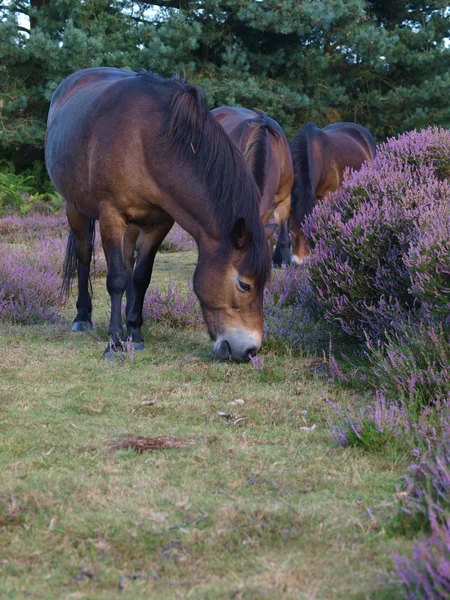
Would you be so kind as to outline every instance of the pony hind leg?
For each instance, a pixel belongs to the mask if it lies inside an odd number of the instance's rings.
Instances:
[[[71,280],[76,271],[78,279],[77,313],[72,325],[72,331],[81,332],[92,330],[92,303],[90,291],[90,266],[95,235],[95,220],[80,213],[67,203],[66,212],[70,229],[63,272],[63,292],[67,297],[69,293]]]
[[[278,227],[278,238],[276,246],[272,256],[272,261],[274,268],[280,268],[283,263],[290,265],[291,263],[291,242],[289,234],[288,225],[287,226],[291,205],[291,198],[290,194],[278,205],[274,214]]]
[[[160,245],[169,232],[173,225],[174,221],[168,216],[167,220],[154,226],[148,231],[142,231],[137,242],[137,255],[136,262],[133,274],[133,303],[126,315],[127,331],[127,339],[131,338],[132,344],[136,350],[144,350],[144,339],[141,332],[143,320],[142,314],[145,295],[151,280],[152,273],[155,256]]]

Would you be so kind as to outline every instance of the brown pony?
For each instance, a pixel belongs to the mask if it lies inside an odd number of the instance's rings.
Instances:
[[[62,82],[52,96],[46,139],[46,165],[53,183],[66,200],[66,212],[71,229],[66,256],[64,283],[67,290],[75,270],[78,274],[77,312],[72,329],[78,332],[92,328],[91,317],[92,306],[88,283],[92,248],[93,220],[98,219],[108,268],[107,287],[111,302],[111,317],[108,331],[114,348],[125,338],[121,315],[121,300],[127,290],[126,335],[138,349],[144,348],[141,332],[143,299],[150,281],[156,252],[175,221],[193,236],[198,246],[198,262],[194,276],[194,286],[213,345],[213,354],[222,359],[245,360],[256,353],[261,345],[263,322],[262,306],[264,285],[270,270],[270,260],[264,227],[259,215],[259,193],[252,175],[243,157],[205,106],[198,88],[178,78],[166,79],[151,73],[138,73],[112,68],[93,68],[76,72]],[[112,355],[110,345],[104,353],[107,358]]]
[[[294,167],[294,183],[292,191],[292,203],[290,227],[292,247],[292,262],[300,265],[309,253],[302,229],[303,220],[312,212],[317,199],[321,199],[339,188],[343,180],[343,175],[346,168],[358,170],[364,161],[374,159],[376,151],[376,145],[374,139],[367,129],[359,125],[352,123],[341,122],[329,125],[323,129],[319,129],[314,123],[308,123],[297,132],[291,143],[291,149]]]
[[[294,178],[292,160],[288,142],[280,125],[261,111],[255,112],[249,109],[224,106],[211,111],[223,127],[232,140],[241,151],[252,173],[261,195],[260,204],[260,212],[263,223],[267,224],[273,216],[278,224],[278,241],[273,260],[276,265],[284,260],[290,262],[290,242],[287,225],[290,212],[291,192]]]

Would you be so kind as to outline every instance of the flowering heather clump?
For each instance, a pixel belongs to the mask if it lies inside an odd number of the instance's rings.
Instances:
[[[413,554],[412,559],[396,555],[394,557],[397,572],[400,576],[406,591],[405,599],[410,600],[447,600],[450,596],[450,517],[445,521],[439,521],[430,510],[430,519],[432,526],[432,535],[428,540],[416,543],[413,547]]]
[[[253,367],[258,371],[263,371],[264,369],[265,364],[265,360],[263,356],[250,356],[250,361]]]
[[[65,242],[58,238],[50,238],[45,241],[41,241],[29,246],[3,245],[3,249],[8,246],[7,251],[0,252],[0,280],[2,284],[0,290],[0,317],[22,323],[33,323],[57,319],[59,310],[61,306],[60,297],[60,280],[59,269],[62,263]]]
[[[285,267],[273,272],[272,280],[264,292],[264,335],[266,343],[286,346],[308,352],[314,352],[324,345],[327,335],[322,326],[315,317],[316,308],[305,266],[301,268]]]
[[[401,512],[413,516],[420,514],[426,519],[431,512],[441,520],[445,515],[450,515],[450,401],[443,403],[438,403],[437,410],[439,417],[438,430],[434,429],[425,434],[422,439],[422,445],[426,450],[415,449],[416,463],[408,467],[408,475],[404,477],[406,484],[406,490],[397,495],[401,503]]]
[[[388,397],[406,399],[410,405],[414,404],[418,406],[429,403],[438,399],[444,400],[450,397],[450,331],[441,324],[437,324],[421,322],[413,323],[408,324],[404,323],[396,324],[399,330],[392,334],[382,346],[368,342],[368,356],[372,366],[372,373],[381,391]]]
[[[409,268],[411,279],[411,293],[420,300],[424,313],[431,317],[442,317],[449,321],[450,309],[450,204],[442,207],[440,211],[433,215],[432,222],[427,226],[423,227],[423,231],[418,237],[415,243],[411,244],[409,254],[405,259],[405,264]]]
[[[0,219],[0,239],[2,242],[17,243],[22,243],[38,239],[42,240],[51,237],[67,237],[69,229],[66,216],[64,214],[56,215],[43,215],[39,213],[34,213],[26,216],[6,216]]]
[[[264,300],[267,305],[278,305],[283,306],[294,305],[300,303],[303,305],[312,300],[310,287],[306,269],[305,268],[287,267],[284,264],[281,269],[273,270],[272,279],[269,285],[265,290]]]
[[[197,246],[194,239],[179,225],[176,222],[164,240],[159,249],[161,252],[175,252],[191,250],[195,250]]]
[[[334,408],[337,417],[331,424],[330,434],[335,442],[341,446],[359,446],[371,450],[375,450],[384,446],[393,441],[400,443],[405,443],[407,439],[413,440],[418,436],[423,436],[428,428],[426,421],[427,413],[422,414],[418,423],[413,423],[411,416],[402,404],[397,402],[389,403],[381,393],[377,391],[375,402],[362,406],[357,412],[351,405],[346,411],[342,411],[340,407],[334,403],[329,401],[330,405]]]
[[[188,288],[188,292],[187,296],[182,294],[179,284],[170,281],[168,288],[167,295],[163,294],[158,286],[152,291],[147,294],[144,302],[143,313],[144,317],[154,321],[160,322],[172,327],[186,327],[195,325],[201,321],[201,316],[199,304],[197,298],[192,290],[190,283],[187,284]]]
[[[450,162],[450,132],[432,127],[419,133],[414,131],[380,145],[374,163],[363,165],[360,171],[349,174],[341,190],[318,204],[304,227],[312,252],[309,262],[311,284],[321,311],[327,320],[340,326],[347,333],[362,340],[366,336],[377,339],[384,338],[397,314],[411,310],[418,299],[426,302],[429,311],[443,313],[448,302],[448,258],[445,254],[450,242],[446,236],[450,230],[447,226],[450,198],[450,184],[442,178],[447,175]],[[440,224],[434,234],[430,233],[436,222]],[[436,249],[437,243],[443,247],[442,253]]]

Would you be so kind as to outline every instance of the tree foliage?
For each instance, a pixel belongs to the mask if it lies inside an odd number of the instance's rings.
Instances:
[[[445,47],[445,40],[449,35],[449,17],[446,0],[215,0],[162,0],[152,3],[121,0],[0,0],[0,145],[3,159],[13,162],[19,170],[41,158],[49,100],[58,83],[71,72],[86,67],[107,65],[133,69],[151,69],[163,74],[178,73],[205,89],[210,107],[224,104],[263,109],[281,123],[289,136],[306,121],[314,121],[320,126],[339,120],[355,121],[368,127],[378,139],[406,130],[434,124],[450,127],[450,49]]]

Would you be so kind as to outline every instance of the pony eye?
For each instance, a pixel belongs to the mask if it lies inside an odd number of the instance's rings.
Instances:
[[[238,279],[236,281],[237,289],[241,292],[249,292],[251,289],[251,285],[243,282]]]

